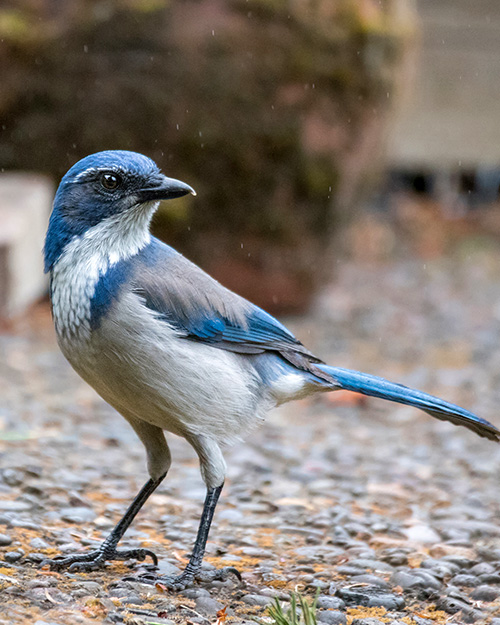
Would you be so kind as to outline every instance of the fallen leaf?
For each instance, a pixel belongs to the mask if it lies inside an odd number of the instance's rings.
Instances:
[[[215,625],[223,625],[226,621],[226,616],[227,606],[225,606],[216,613],[217,619]]]

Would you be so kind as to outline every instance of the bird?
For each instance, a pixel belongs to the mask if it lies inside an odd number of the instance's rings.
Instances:
[[[157,556],[148,549],[118,549],[118,543],[150,495],[157,489],[172,465],[166,432],[186,438],[198,456],[206,493],[197,536],[186,568],[177,576],[148,576],[174,591],[181,591],[196,581],[226,580],[231,574],[242,579],[236,568],[205,569],[202,562],[213,516],[225,480],[226,466],[222,449],[245,435],[275,406],[316,393],[345,390],[419,408],[435,418],[463,426],[492,441],[500,441],[500,431],[492,424],[455,404],[367,373],[329,366],[307,349],[282,323],[257,306],[223,286],[188,259],[150,233],[150,222],[161,201],[196,193],[187,183],[165,176],[151,158],[133,151],[111,150],[94,153],[75,163],[63,177],[56,192],[46,235],[44,250],[45,271],[49,274],[51,308],[58,344],[74,370],[128,421],[145,447],[149,478],[112,531],[97,549],[53,558],[43,563],[55,570],[92,571],[114,560],[143,560],[150,557],[157,566]]]

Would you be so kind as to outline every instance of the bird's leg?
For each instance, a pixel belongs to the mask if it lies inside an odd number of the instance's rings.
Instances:
[[[71,571],[90,571],[103,567],[106,561],[134,559],[142,561],[149,555],[156,566],[158,557],[151,551],[143,548],[123,550],[117,550],[116,546],[146,501],[161,483],[166,474],[160,477],[155,479],[151,478],[142,488],[129,507],[122,518],[104,541],[97,549],[84,553],[73,554],[66,556],[59,556],[53,559],[47,559],[42,562],[42,566],[48,565],[53,570],[69,569]]]
[[[171,576],[159,577],[152,575],[146,575],[140,576],[139,580],[148,583],[160,583],[172,590],[179,591],[184,589],[194,581],[208,582],[218,580],[224,581],[228,578],[229,574],[234,574],[241,582],[241,576],[238,570],[233,567],[225,567],[221,569],[202,570],[201,567],[208,536],[214,513],[223,485],[222,483],[220,486],[208,489],[205,500],[202,514],[193,550],[188,563],[183,572],[177,576]]]
[[[226,466],[220,447],[216,441],[202,435],[189,434],[185,437],[191,444],[199,456],[201,473],[207,487],[207,491],[202,514],[193,550],[188,563],[184,571],[176,577],[172,576],[156,577],[152,575],[145,575],[140,577],[141,581],[148,583],[160,583],[172,590],[182,590],[188,586],[195,580],[205,582],[217,580],[225,581],[229,574],[233,574],[241,581],[241,574],[233,567],[225,567],[221,569],[203,570],[201,568],[207,540],[214,513],[224,482]]]

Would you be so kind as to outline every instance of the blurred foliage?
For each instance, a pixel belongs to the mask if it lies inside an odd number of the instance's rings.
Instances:
[[[294,257],[295,271],[303,274],[298,282],[314,287],[311,278],[336,222],[338,205],[354,194],[365,171],[373,165],[360,148],[358,162],[346,173],[348,157],[362,145],[364,132],[373,134],[373,117],[380,127],[389,94],[393,94],[395,71],[408,30],[399,10],[405,0],[83,0],[5,0],[0,9],[0,64],[3,78],[0,94],[0,165],[5,168],[33,169],[59,176],[81,156],[103,149],[132,149],[151,155],[169,175],[183,178],[197,189],[200,198],[171,214],[163,209],[157,222],[158,232],[220,277],[219,265],[228,268],[227,256],[237,258],[239,262],[266,265],[265,256],[274,245],[279,255],[300,245],[309,252]]]

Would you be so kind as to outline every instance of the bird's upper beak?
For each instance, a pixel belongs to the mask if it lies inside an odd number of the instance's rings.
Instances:
[[[196,195],[196,193],[192,187],[181,181],[167,177],[161,174],[151,180],[149,185],[140,189],[137,194],[141,203],[145,202],[172,199],[184,196],[185,195],[190,194]]]

